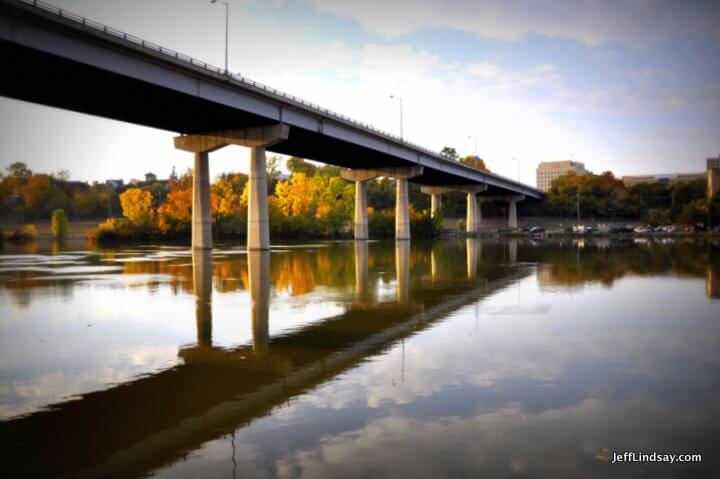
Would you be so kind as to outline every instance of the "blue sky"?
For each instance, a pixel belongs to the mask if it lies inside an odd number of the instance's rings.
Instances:
[[[474,153],[476,137],[480,154],[492,170],[534,184],[534,171],[539,161],[567,159],[583,161],[590,170],[623,174],[703,171],[705,159],[720,154],[720,4],[716,2],[636,1],[413,1],[231,1],[230,69],[394,133],[399,131],[398,103],[389,94],[401,95],[404,103],[404,134],[409,140],[437,150],[448,144],[464,154]],[[172,132],[158,131],[0,98],[0,108],[12,121],[0,134],[0,166],[23,160],[38,172],[68,168],[75,179],[140,178],[149,168],[164,177],[173,166],[182,171],[192,163],[189,155],[172,149]],[[217,65],[224,62],[224,7],[199,0],[111,1],[87,0],[55,0],[56,5]],[[246,151],[233,146],[212,155],[211,173],[247,170]],[[47,132],[42,143],[32,140],[39,125]]]

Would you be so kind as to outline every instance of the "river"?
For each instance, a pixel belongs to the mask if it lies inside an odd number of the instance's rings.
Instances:
[[[0,477],[428,477],[720,477],[720,243],[690,239],[468,240],[425,242],[372,241],[274,245],[271,252],[246,252],[242,245],[220,244],[211,252],[193,252],[186,247],[149,245],[90,249],[83,244],[5,245],[0,261]],[[700,462],[658,463],[657,454],[700,454]],[[657,453],[647,462],[617,462],[617,453]]]

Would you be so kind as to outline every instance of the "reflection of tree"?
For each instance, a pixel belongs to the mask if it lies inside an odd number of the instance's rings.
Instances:
[[[539,280],[542,285],[577,285],[589,282],[599,282],[610,287],[614,281],[628,274],[643,276],[666,274],[670,273],[675,276],[700,278],[705,276],[709,264],[713,270],[718,270],[718,261],[717,248],[708,243],[690,241],[671,244],[651,243],[644,245],[637,245],[630,243],[615,243],[610,247],[600,247],[597,243],[589,242],[582,248],[577,248],[570,245],[545,245],[535,254],[543,264],[539,272]]]

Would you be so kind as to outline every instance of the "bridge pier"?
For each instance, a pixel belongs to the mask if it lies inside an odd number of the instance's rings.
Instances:
[[[525,199],[525,195],[488,195],[486,196],[480,196],[478,200],[482,202],[489,201],[501,201],[508,202],[508,215],[507,228],[518,228],[517,207],[517,202],[521,201]]]
[[[212,232],[209,175],[209,156],[208,152],[194,152],[194,163],[192,185],[192,237],[191,242],[193,249],[212,249]]]
[[[253,342],[252,347],[254,352],[262,352],[267,350],[269,339],[269,311],[270,289],[270,252],[262,250],[251,250],[247,252],[249,286],[251,301],[251,309]]]
[[[396,241],[395,246],[396,285],[396,299],[398,304],[406,304],[409,300],[410,266],[410,243],[406,241]]]
[[[368,302],[369,296],[368,273],[369,268],[368,261],[368,243],[365,241],[355,241],[354,244],[355,268],[355,302],[359,304],[364,304]]]
[[[480,229],[482,218],[480,206],[478,199],[477,194],[487,190],[487,185],[483,184],[476,184],[474,185],[459,185],[437,186],[421,186],[421,192],[426,194],[431,195],[431,209],[433,204],[432,202],[435,197],[439,198],[442,193],[455,192],[466,193],[467,197],[466,218],[466,233],[469,235],[474,235],[478,233]]]
[[[209,153],[229,145],[237,145],[251,148],[249,185],[247,250],[268,250],[270,246],[269,239],[269,224],[268,217],[265,148],[286,140],[289,136],[289,125],[277,124],[266,127],[255,127],[243,129],[234,129],[202,134],[181,135],[174,138],[175,148],[195,153],[193,180],[192,239],[192,249],[212,249],[212,244],[208,157]]]
[[[473,279],[477,276],[477,272],[478,260],[481,254],[482,245],[481,244],[481,240],[476,238],[466,238],[466,259],[467,275],[468,279]]]
[[[388,177],[396,179],[396,209],[395,240],[410,240],[410,234],[408,187],[407,180],[422,174],[423,166],[413,166],[411,167],[381,168],[373,169],[347,169],[341,171],[341,177],[349,181],[354,181],[356,185],[356,194],[354,218],[354,236],[356,240],[364,240],[369,239],[367,209],[366,182],[377,177]]]
[[[431,198],[431,216],[434,217],[441,213],[442,203],[442,197],[440,193],[430,194]]]

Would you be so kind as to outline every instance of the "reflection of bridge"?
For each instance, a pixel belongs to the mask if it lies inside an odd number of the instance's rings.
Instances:
[[[437,154],[299,99],[243,78],[230,77],[228,73],[181,54],[37,1],[0,0],[0,55],[5,73],[0,79],[0,95],[185,134],[175,139],[175,147],[195,153],[193,184],[193,247],[211,248],[208,153],[233,143],[251,148],[248,219],[248,245],[250,249],[269,249],[269,238],[265,165],[265,150],[307,158],[347,168],[342,175],[356,184],[355,235],[357,239],[367,239],[366,180],[380,176],[396,178],[396,239],[409,239],[408,179],[426,187],[425,192],[432,195],[433,211],[437,210],[442,192],[457,191],[466,193],[468,200],[468,232],[476,232],[481,219],[478,201],[508,201],[508,222],[511,227],[517,225],[516,202],[525,198],[542,198],[543,193],[524,184],[444,158]]]
[[[102,391],[85,394],[78,399],[51,406],[48,410],[0,423],[0,435],[3,445],[0,471],[6,477],[73,474],[79,476],[140,475],[177,459],[195,448],[269,412],[289,399],[319,385],[397,342],[440,321],[453,311],[530,273],[507,265],[484,265],[480,260],[479,240],[468,240],[468,277],[441,281],[436,266],[429,281],[415,281],[410,296],[409,244],[397,241],[395,253],[396,279],[396,302],[371,306],[367,304],[369,293],[363,290],[368,269],[366,243],[356,242],[356,297],[345,313],[282,336],[270,338],[268,334],[269,302],[269,252],[250,252],[248,259],[253,339],[252,344],[229,350],[212,347],[212,267],[209,253],[201,250],[194,252],[193,262],[198,338],[197,345],[180,349],[182,365]]]

